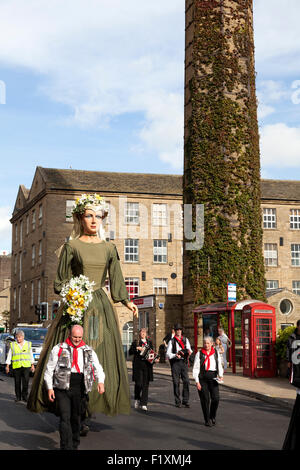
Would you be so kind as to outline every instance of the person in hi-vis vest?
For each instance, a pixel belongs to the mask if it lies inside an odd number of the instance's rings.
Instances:
[[[15,337],[17,341],[11,342],[9,351],[7,356],[6,363],[6,373],[9,374],[9,366],[12,365],[12,367],[15,385],[15,401],[17,402],[22,400],[26,402],[28,397],[28,387],[29,381],[30,371],[34,372],[34,361],[32,351],[32,346],[31,342],[25,340],[24,332],[21,330],[17,330]]]

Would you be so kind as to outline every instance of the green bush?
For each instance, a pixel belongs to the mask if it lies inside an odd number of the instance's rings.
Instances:
[[[294,326],[289,326],[291,327],[288,327],[283,330],[279,330],[275,343],[275,349],[277,360],[284,359],[286,359],[286,352],[287,342],[290,335],[294,332],[295,328]]]

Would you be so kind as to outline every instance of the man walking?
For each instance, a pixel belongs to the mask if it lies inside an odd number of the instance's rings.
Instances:
[[[15,337],[16,341],[10,343],[10,346],[6,361],[6,372],[8,375],[10,366],[12,363],[12,367],[15,385],[15,401],[18,402],[22,400],[26,402],[28,397],[28,387],[29,381],[30,371],[34,372],[34,361],[32,351],[32,346],[31,342],[25,340],[25,336],[23,330],[17,330]]]
[[[182,327],[179,323],[174,326],[175,336],[169,341],[166,355],[170,362],[172,375],[173,387],[176,407],[180,407],[182,405],[189,409],[189,387],[188,364],[188,360],[192,352],[190,344],[188,339],[182,335]],[[180,395],[180,377],[183,383],[182,401]]]
[[[66,341],[57,345],[52,350],[47,365],[44,378],[48,392],[48,398],[52,403],[56,399],[60,418],[60,423],[59,427],[60,435],[60,448],[66,450],[77,449],[80,442],[81,406],[84,397],[92,390],[93,382],[97,379],[97,389],[99,394],[104,394],[104,383],[105,375],[102,367],[94,350],[82,341],[83,335],[83,328],[79,325],[75,325],[71,327],[70,335]]]

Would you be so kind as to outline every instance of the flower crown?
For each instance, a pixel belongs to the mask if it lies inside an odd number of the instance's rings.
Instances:
[[[95,193],[96,194],[82,194],[81,197],[77,198],[75,204],[75,205],[72,211],[72,214],[83,214],[87,205],[95,206],[99,206],[99,209],[102,209],[104,213],[104,217],[108,212],[103,197]]]

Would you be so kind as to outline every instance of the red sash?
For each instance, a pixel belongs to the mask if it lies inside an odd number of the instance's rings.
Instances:
[[[79,374],[80,372],[80,370],[78,364],[78,348],[85,345],[85,344],[82,340],[78,346],[75,346],[68,337],[65,342],[72,348],[73,348],[73,361],[71,367],[71,368],[74,366]],[[62,351],[62,347],[61,346],[58,355],[59,358],[60,356]]]
[[[181,339],[175,335],[175,338],[180,345],[182,349],[185,349],[184,343],[183,343],[182,339]]]
[[[210,356],[213,356],[215,353],[215,351],[213,347],[212,347],[210,352],[208,355],[208,353],[203,347],[201,350],[202,353],[206,356],[204,362],[204,367],[206,362],[207,363],[206,368],[206,370],[209,370],[210,366]]]

